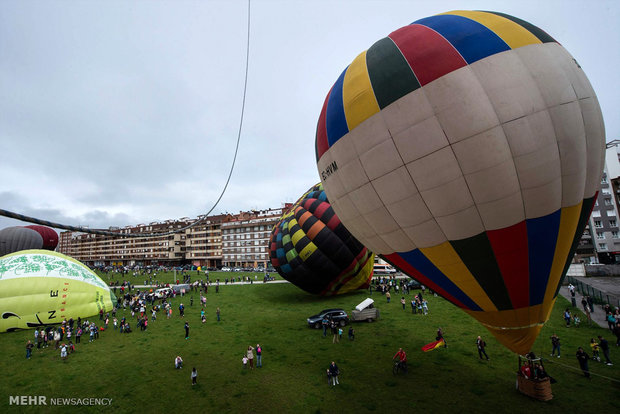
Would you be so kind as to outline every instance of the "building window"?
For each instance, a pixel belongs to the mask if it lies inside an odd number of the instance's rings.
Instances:
[[[615,230],[611,232],[612,234],[612,238],[617,239],[619,236],[619,232],[616,230]]]
[[[602,225],[600,220],[594,220],[594,224],[596,228],[602,228]]]
[[[597,239],[604,239],[604,233],[602,232],[596,232]]]
[[[609,225],[612,227],[616,227],[617,225],[617,224],[616,220],[613,219],[609,221]]]
[[[609,198],[605,198],[604,202],[606,206],[608,206],[612,205],[611,199]]]
[[[601,180],[601,184],[604,184],[608,182],[607,178],[605,174],[604,173]]]
[[[599,250],[607,250],[607,246],[606,243],[600,243],[598,244]]]
[[[601,212],[598,210],[594,210],[592,213],[592,217],[601,217]]]
[[[601,191],[603,195],[609,195],[611,194],[609,189],[607,188],[602,188]]]

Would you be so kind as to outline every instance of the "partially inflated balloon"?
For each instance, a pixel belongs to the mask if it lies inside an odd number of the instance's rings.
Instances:
[[[31,328],[41,326],[59,324],[65,319],[87,317],[98,314],[101,309],[105,312],[111,311],[115,300],[108,286],[93,272],[83,264],[67,256],[45,250],[28,250],[10,254],[0,258],[0,332]]]
[[[43,239],[43,249],[48,250],[55,250],[58,244],[59,240],[58,233],[54,230],[52,228],[40,225],[30,225],[24,227],[34,230],[40,234]]]
[[[596,96],[581,67],[559,43],[537,27],[515,17],[493,12],[456,11],[421,19],[392,33],[358,56],[345,70],[330,90],[319,118],[316,139],[317,164],[328,197],[343,223],[360,242],[479,320],[510,350],[527,353],[553,308],[560,282],[565,274],[592,207],[602,172],[605,143],[603,120]]]
[[[42,236],[35,230],[19,226],[13,226],[15,227],[10,227],[0,230],[0,256],[3,256],[7,254],[22,250],[33,249],[38,249],[42,248],[44,242]]]
[[[271,263],[280,275],[302,289],[310,293],[324,295],[342,294],[353,290],[367,288],[373,273],[374,255],[350,234],[337,217],[330,205],[320,182],[301,197],[273,228],[270,241],[270,253]]]

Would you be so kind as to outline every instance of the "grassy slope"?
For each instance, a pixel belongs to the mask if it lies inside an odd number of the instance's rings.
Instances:
[[[573,412],[578,407],[587,407],[588,411],[620,412],[619,384],[595,376],[590,382],[580,374],[574,354],[577,346],[586,346],[590,338],[600,333],[614,340],[603,328],[564,328],[560,312],[569,304],[560,297],[549,322],[543,329],[533,351],[549,356],[549,336],[556,330],[562,340],[563,357],[549,362],[546,370],[559,381],[553,387],[554,399],[547,403],[533,401],[515,391],[516,356],[499,345],[481,325],[441,298],[429,297],[430,316],[412,315],[409,308],[403,312],[396,294],[388,305],[382,295],[373,294],[382,317],[379,322],[355,324],[356,340],[350,343],[344,334],[341,344],[334,344],[319,331],[306,327],[305,318],[323,308],[340,307],[350,310],[367,296],[364,291],[333,298],[315,298],[288,284],[223,286],[219,294],[209,289],[207,308],[208,323],[200,324],[197,294],[192,308],[187,298],[176,298],[174,316],[170,320],[160,317],[149,325],[148,331],[122,335],[110,330],[94,343],[83,343],[65,364],[59,360],[59,353],[50,348],[35,352],[31,360],[24,360],[24,344],[33,331],[24,331],[0,335],[0,347],[5,355],[0,366],[3,375],[0,380],[0,412],[38,411],[37,407],[8,407],[8,395],[44,395],[48,397],[112,397],[114,408],[127,412],[201,411],[206,412],[410,412],[420,410],[447,412]],[[263,347],[263,369],[242,370],[241,359],[247,346],[259,342]],[[391,357],[401,345],[408,352],[410,368],[409,375],[394,377],[391,372]],[[591,362],[591,372],[620,379],[620,351],[614,346],[611,354],[616,363],[613,367]],[[423,354],[419,347],[433,340],[438,326],[443,327],[450,347]],[[328,388],[324,372],[331,360],[335,360],[342,370],[341,386]],[[478,334],[486,338],[491,361],[479,361],[474,342]],[[181,300],[186,304],[186,318],[191,324],[190,340],[184,340],[183,323],[176,308]],[[175,354],[180,354],[186,362],[183,370],[173,370]],[[190,372],[193,365],[199,370],[198,386],[191,387]],[[222,322],[215,322],[215,309],[218,305],[222,310]],[[72,411],[73,407],[56,407],[55,412]],[[107,407],[89,410],[113,411]]]

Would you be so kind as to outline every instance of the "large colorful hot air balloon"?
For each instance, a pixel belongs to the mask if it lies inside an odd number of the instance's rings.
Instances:
[[[87,317],[98,314],[101,308],[106,312],[112,310],[115,299],[109,288],[98,276],[82,263],[62,254],[45,250],[25,250],[0,257],[0,332],[4,332],[41,326],[59,324],[65,319]]]
[[[321,182],[306,192],[281,218],[273,228],[270,240],[270,255],[271,263],[281,276],[307,292],[322,295],[336,295],[368,287],[373,273],[374,255],[348,232],[334,212],[327,199]]]
[[[567,269],[594,202],[602,171],[605,145],[604,126],[597,98],[581,67],[565,49],[550,36],[528,22],[501,13],[472,11],[454,11],[419,20],[390,34],[359,55],[341,74],[326,98],[317,126],[316,149],[318,168],[328,199],[345,226],[367,247],[479,320],[507,347],[518,354],[529,351],[554,304],[559,285]]]
[[[0,230],[0,256],[3,256],[7,254],[22,250],[33,249],[41,249],[44,243],[41,235],[36,231],[29,228],[18,226],[11,227],[8,227]]]

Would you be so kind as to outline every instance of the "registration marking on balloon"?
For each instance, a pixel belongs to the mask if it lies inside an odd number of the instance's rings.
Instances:
[[[316,159],[325,192],[341,221],[360,242],[415,279],[423,283],[480,321],[506,346],[517,353],[527,353],[552,309],[562,279],[565,275],[596,198],[602,172],[605,148],[604,124],[595,92],[575,59],[548,34],[528,22],[499,12],[453,11],[415,21],[381,39],[360,55],[343,71],[327,95],[319,117],[316,136]]]

